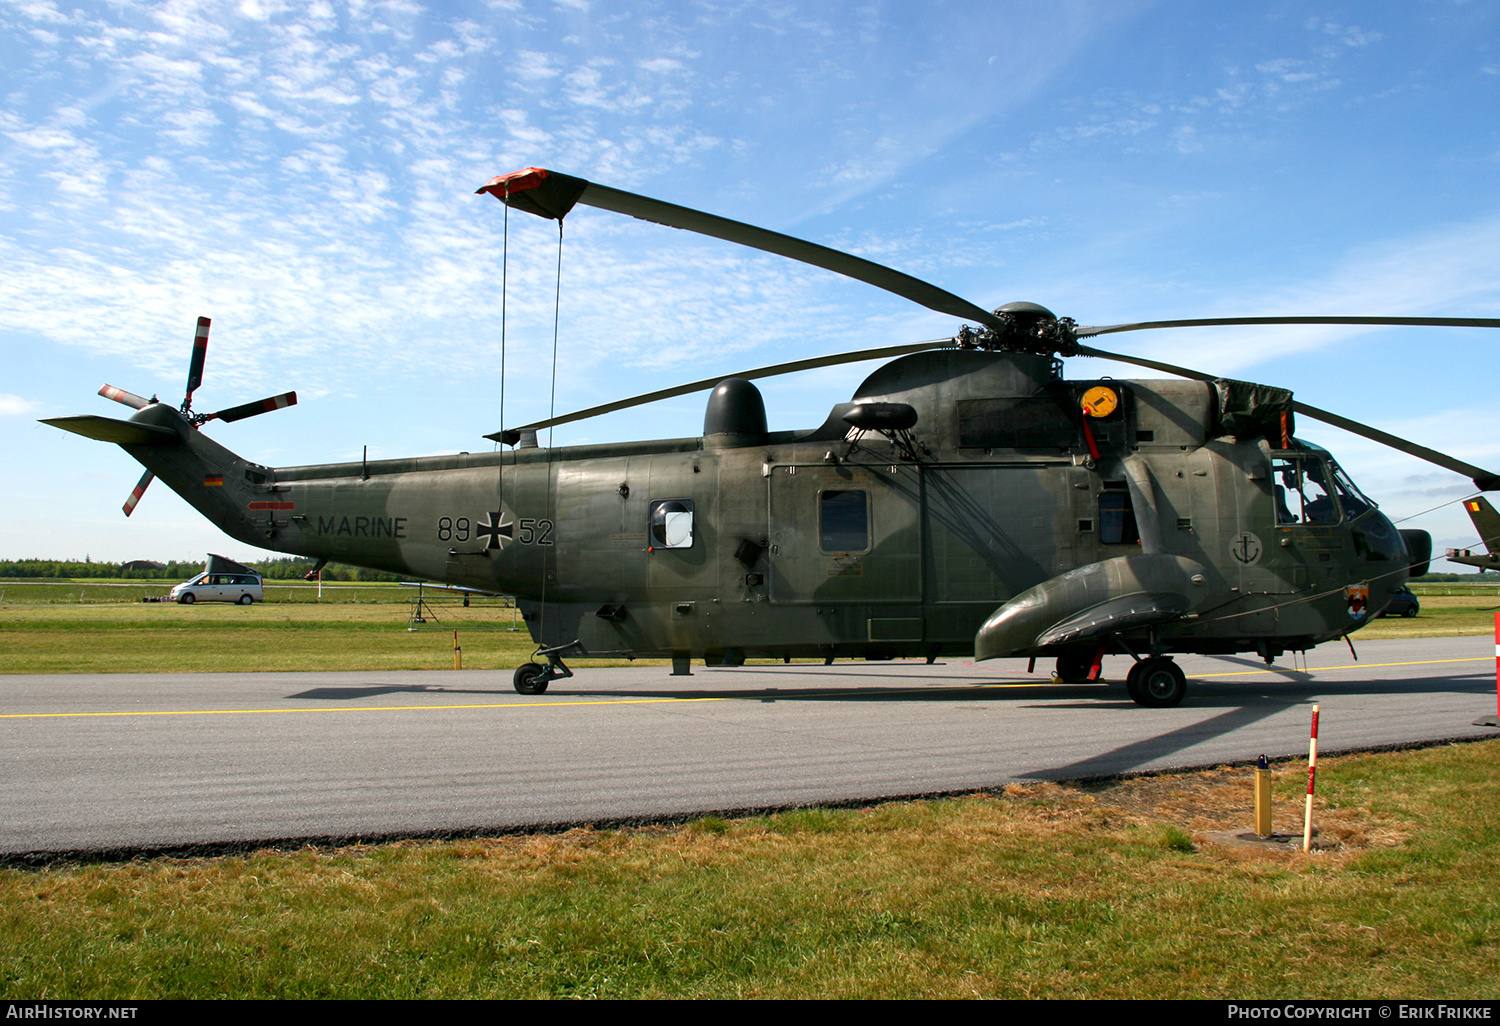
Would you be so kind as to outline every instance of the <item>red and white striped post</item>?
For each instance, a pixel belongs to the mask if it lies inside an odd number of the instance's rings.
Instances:
[[[1496,650],[1496,668],[1497,690],[1496,715],[1490,716],[1484,716],[1474,721],[1474,725],[1500,727],[1500,612],[1496,612],[1495,636]]]
[[[1312,806],[1315,780],[1318,724],[1320,705],[1315,704],[1312,709],[1312,719],[1310,739],[1307,788],[1305,809],[1303,851],[1311,851],[1312,815]]]

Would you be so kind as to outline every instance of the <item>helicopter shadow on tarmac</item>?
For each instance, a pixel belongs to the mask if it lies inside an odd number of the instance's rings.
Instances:
[[[436,695],[469,694],[491,695],[501,693],[501,688],[474,689],[470,688],[461,689],[430,685],[394,685],[371,683],[362,685],[334,686],[322,686],[287,695],[285,699],[326,700],[350,701],[390,694],[427,694]]]
[[[818,686],[823,667],[758,667],[754,668],[716,668],[704,676],[773,678],[762,687],[717,687],[707,681],[697,687],[622,687],[552,691],[535,705],[578,702],[736,701],[760,704],[801,703],[851,704],[888,703],[898,706],[980,704],[1017,711],[1107,711],[1128,717],[1132,726],[1140,726],[1142,711],[1117,684],[1064,684],[1025,678],[954,677],[943,681],[870,672],[839,673],[840,679],[861,678],[854,686]],[[1488,668],[1390,680],[1337,680],[1288,667],[1272,667],[1272,676],[1250,681],[1199,681],[1178,715],[1202,711],[1206,718],[1182,723],[1075,761],[1026,770],[1016,776],[1035,779],[1072,780],[1129,773],[1315,702],[1369,695],[1406,696],[1417,702],[1423,697],[1459,693],[1485,696],[1493,688]],[[365,685],[315,687],[286,696],[290,699],[355,701],[385,695],[492,695],[510,706],[515,699],[503,685],[494,688],[370,683]],[[1268,671],[1250,659],[1228,659],[1258,673]],[[1291,753],[1285,744],[1261,743],[1279,757]],[[801,678],[807,686],[776,686],[789,678]]]
[[[1184,725],[1075,762],[1029,771],[1021,776],[1056,780],[1088,778],[1129,772],[1145,764],[1168,757],[1184,749],[1236,732],[1296,706],[1308,706],[1315,700],[1326,702],[1342,697],[1398,694],[1418,698],[1431,695],[1465,693],[1481,696],[1493,691],[1489,670],[1437,675],[1393,681],[1335,681],[1298,672],[1299,680],[1268,681],[1271,687],[1242,683],[1198,683],[1191,705],[1200,708],[1222,707],[1224,711],[1208,719]],[[1279,757],[1289,753],[1279,750],[1271,754]],[[1306,739],[1298,734],[1298,744]]]
[[[879,673],[839,672],[839,679],[862,678],[870,682],[853,687],[816,684],[823,668],[757,667],[753,668],[714,668],[712,676],[792,678],[808,681],[807,687],[721,687],[705,682],[704,686],[659,688],[637,686],[589,689],[553,689],[537,705],[559,700],[749,700],[761,702],[893,703],[964,702],[1047,702],[1047,708],[1097,709],[1106,704],[1134,708],[1117,680],[1086,684],[1051,683],[1035,678],[984,678],[955,677],[937,681]],[[1304,704],[1317,694],[1401,694],[1415,696],[1459,692],[1485,694],[1493,689],[1488,668],[1396,680],[1339,681],[1290,667],[1264,667],[1257,661],[1230,657],[1222,661],[1240,664],[1258,674],[1279,674],[1279,679],[1244,682],[1195,681],[1189,707],[1242,708],[1254,703]],[[287,694],[287,700],[353,701],[395,694],[456,695],[485,695],[516,699],[509,687],[456,687],[423,684],[409,685],[372,682],[359,685],[326,685]],[[1060,706],[1054,700],[1076,697],[1076,701]]]

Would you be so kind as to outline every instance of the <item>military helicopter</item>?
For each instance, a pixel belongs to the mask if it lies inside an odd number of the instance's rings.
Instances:
[[[1482,570],[1500,570],[1500,516],[1489,501],[1481,496],[1464,500],[1463,504],[1480,536],[1481,544],[1485,549],[1484,553],[1476,554],[1470,549],[1447,549],[1446,558],[1451,562],[1478,567]]]
[[[1137,704],[1162,708],[1182,701],[1187,683],[1172,654],[1254,652],[1266,659],[1346,636],[1369,621],[1431,556],[1427,532],[1397,530],[1325,451],[1295,437],[1296,416],[1328,422],[1471,477],[1482,491],[1500,488],[1497,474],[1294,400],[1291,392],[1087,347],[1080,339],[1141,329],[1234,324],[1348,324],[1500,327],[1500,319],[1416,317],[1262,317],[1194,319],[1086,327],[1030,302],[986,310],[935,286],[865,259],[752,226],[535,167],[496,177],[479,189],[518,210],[561,220],[578,202],[761,249],[859,279],[938,311],[969,320],[952,338],[803,360],[689,383],[485,436],[510,447],[500,452],[275,468],[250,463],[205,435],[189,401],[202,373],[199,349],[181,409],[106,387],[100,393],[137,408],[128,421],[87,415],[44,422],[119,445],[233,538],[263,547],[515,596],[538,653],[514,672],[515,690],[534,695],[571,673],[564,656],[670,658],[674,675],[690,674],[691,660],[737,666],[749,658],[1052,657],[1062,681],[1096,680],[1107,652],[1131,656],[1126,688]],[[558,447],[538,446],[537,431],[613,410],[711,388],[701,437]],[[770,432],[755,378],[875,358],[889,359],[813,428]],[[1156,380],[1064,379],[1062,357],[1101,356],[1179,376]]]

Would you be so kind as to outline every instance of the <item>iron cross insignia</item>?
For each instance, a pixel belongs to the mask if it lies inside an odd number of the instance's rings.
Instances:
[[[505,540],[513,540],[513,522],[503,521],[503,511],[486,512],[485,522],[476,525],[476,535],[484,539],[486,551],[492,549],[503,550]]]

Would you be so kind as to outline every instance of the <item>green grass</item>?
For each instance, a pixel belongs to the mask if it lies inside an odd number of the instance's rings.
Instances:
[[[1325,837],[1343,837],[1343,850],[1308,854],[1246,854],[1205,839],[1204,827],[1246,825],[1249,772],[1226,770],[1084,788],[1013,784],[1004,794],[853,810],[805,810],[741,820],[709,817],[681,827],[500,838],[0,871],[0,988],[10,999],[204,997],[604,997],[1491,998],[1500,937],[1500,740],[1428,750],[1324,760],[1318,780]],[[1297,817],[1302,773],[1291,765],[1277,775],[1282,817]]]
[[[502,599],[473,597],[468,608],[452,593],[427,593],[427,623],[414,632],[407,629],[415,589],[387,584],[324,585],[325,600],[318,602],[316,584],[293,582],[267,584],[267,601],[247,608],[214,602],[190,606],[140,601],[143,595],[165,595],[166,585],[76,581],[0,581],[0,664],[10,673],[355,670],[441,669],[453,667],[453,630],[457,628],[465,669],[510,669],[531,658],[534,647],[512,607]],[[1473,589],[1471,594],[1424,595],[1422,614],[1414,619],[1387,618],[1374,621],[1355,636],[1357,640],[1426,636],[1489,635],[1494,629],[1495,608],[1500,602],[1493,590]],[[619,661],[577,661],[578,666],[624,665]]]
[[[409,594],[406,603],[262,603],[247,607],[218,603],[183,606],[170,603],[0,603],[0,659],[7,673],[440,669],[453,667],[453,629],[458,630],[464,668],[511,668],[527,660],[535,647],[515,617],[515,610],[492,600],[465,608],[455,600],[433,606],[420,630],[408,630]]]
[[[1415,618],[1387,617],[1376,619],[1353,635],[1357,646],[1359,640],[1384,638],[1491,635],[1495,628],[1495,616],[1500,599],[1493,591],[1475,589],[1468,593],[1458,590],[1452,595],[1420,594],[1421,610]]]

